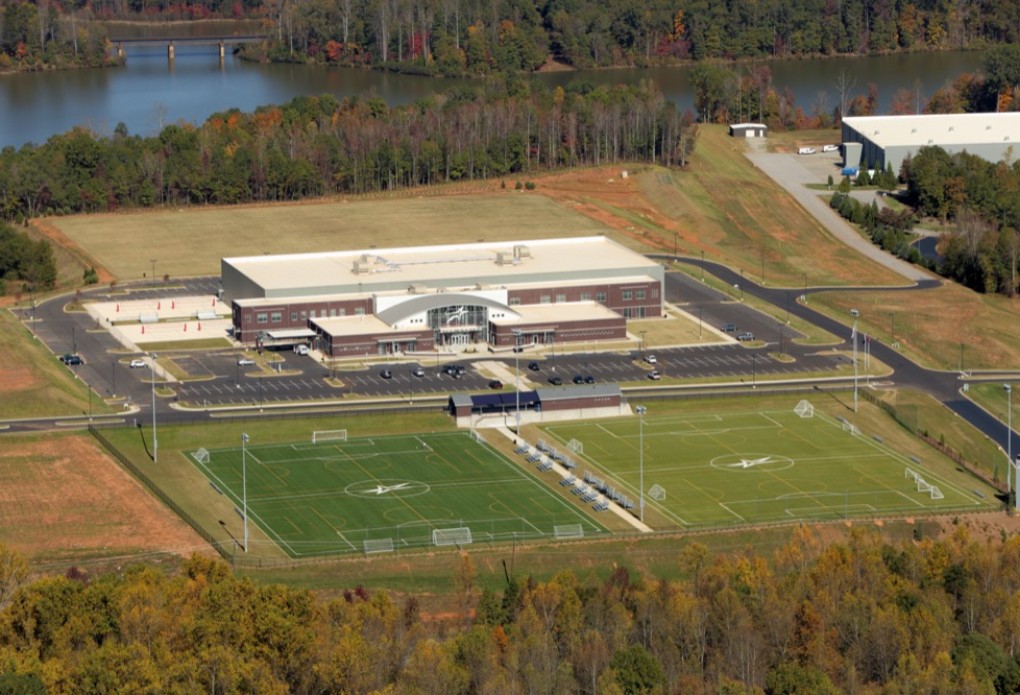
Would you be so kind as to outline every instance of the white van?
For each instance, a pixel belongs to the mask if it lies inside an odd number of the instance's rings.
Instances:
[[[295,346],[294,351],[299,355],[306,356],[309,354],[309,350],[308,346],[304,344],[299,345]]]

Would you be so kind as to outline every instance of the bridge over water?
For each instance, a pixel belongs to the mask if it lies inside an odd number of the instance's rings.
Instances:
[[[250,34],[248,35],[233,35],[200,37],[188,36],[154,37],[126,38],[110,39],[111,44],[116,48],[118,57],[124,57],[129,47],[167,46],[168,60],[174,60],[175,54],[175,46],[194,46],[209,45],[218,46],[219,56],[221,60],[225,57],[226,45],[237,45],[264,42],[268,37],[263,34]]]

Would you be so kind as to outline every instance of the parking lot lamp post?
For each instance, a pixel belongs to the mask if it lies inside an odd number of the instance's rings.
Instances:
[[[158,260],[154,258],[150,259],[151,269],[151,277],[150,282],[152,286],[155,286],[155,265]]]
[[[152,356],[151,381],[152,419],[153,455],[153,459],[154,463],[158,463],[158,449],[156,405],[155,386],[155,376],[156,368],[155,353]]]
[[[413,390],[414,378],[413,369],[408,371],[409,383],[409,404],[413,405]]]
[[[263,380],[262,377],[259,377],[259,403],[260,413],[263,409],[264,403]]]
[[[701,281],[704,282],[705,280],[705,260],[704,258],[705,254],[703,249],[701,252]]]
[[[642,360],[645,355],[645,337],[647,332],[648,331],[644,330],[639,331],[641,338],[640,347]]]
[[[703,324],[702,317],[703,307],[699,306],[698,310],[699,318],[699,341],[703,336]]]
[[[111,395],[116,398],[116,367],[117,361],[113,360],[111,364]]]
[[[751,353],[752,361],[752,388],[756,388],[756,353]]]
[[[521,329],[513,329],[515,362],[516,384],[515,388],[516,394],[515,419],[516,425],[516,434],[520,436],[520,424],[521,420],[520,409],[520,373],[519,364]]]
[[[643,418],[647,411],[646,407],[638,404],[635,409],[639,417],[639,517],[640,521],[644,522],[644,511],[645,507],[643,477]]]
[[[249,436],[243,432],[241,436],[242,450],[242,505],[243,527],[243,549],[246,554],[248,551],[249,529],[248,528],[248,517],[246,489],[246,444],[249,440]]]

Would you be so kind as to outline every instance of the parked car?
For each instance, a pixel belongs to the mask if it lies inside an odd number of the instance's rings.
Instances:
[[[309,355],[309,349],[308,345],[302,344],[295,346],[294,350],[298,355],[305,356]]]
[[[723,332],[731,333],[736,332],[736,325],[733,323],[726,323],[722,328]]]
[[[489,388],[495,390],[499,390],[504,387],[503,382],[497,379],[493,379],[488,382]]]
[[[384,369],[380,371],[379,376],[384,379],[392,379],[392,370],[388,369]]]
[[[129,368],[144,368],[148,366],[146,362],[142,359],[136,359],[132,359],[129,363]]]
[[[563,381],[559,376],[553,375],[548,378],[548,382],[552,385],[557,386],[562,385]]]
[[[749,331],[740,334],[736,337],[740,341],[751,341],[755,340],[754,334]]]
[[[528,364],[528,369],[532,371],[539,371],[540,369],[540,365],[537,361],[533,361]]]
[[[67,353],[59,358],[64,364],[71,366],[80,365],[84,364],[84,360],[79,356],[80,355]]]
[[[576,384],[583,384],[584,382],[584,378],[582,375],[578,374],[573,376],[573,383]]]
[[[651,380],[661,380],[661,373],[657,370],[653,370],[647,374],[647,378]]]
[[[586,384],[591,384],[595,383],[595,378],[591,375],[590,374],[585,376],[584,380]]]
[[[257,363],[252,358],[240,357],[237,362],[238,366],[253,366]]]
[[[653,354],[649,354],[644,358],[645,362],[652,365],[657,364],[657,357]]]
[[[425,377],[425,370],[421,366],[417,366],[411,370],[411,374],[416,377]]]
[[[443,372],[448,375],[455,378],[460,378],[465,371],[465,367],[461,365],[457,364],[448,364],[443,367]]]

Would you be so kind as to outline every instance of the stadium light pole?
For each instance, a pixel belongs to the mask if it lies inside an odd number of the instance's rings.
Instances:
[[[521,420],[520,411],[520,375],[519,364],[521,329],[512,329],[512,333],[514,337],[515,371],[516,375],[515,383],[516,399],[515,415],[516,429],[516,433],[519,438],[520,435],[520,424]]]
[[[242,499],[243,533],[243,549],[246,554],[248,551],[248,542],[249,538],[247,505],[246,498],[246,444],[249,440],[249,436],[243,432],[241,436],[242,450]]]
[[[643,418],[647,411],[646,407],[638,404],[635,409],[639,417],[639,518],[642,523],[644,520],[644,511],[645,505],[643,479]]]
[[[153,448],[153,459],[154,463],[158,463],[158,448],[157,427],[156,404],[155,388],[156,356],[153,352],[151,356],[153,362],[151,372],[151,388],[152,410],[152,426]]]
[[[1003,385],[1007,399],[1007,459],[1009,467],[1013,467],[1014,463],[1012,453],[1012,435],[1011,412],[1011,404],[1012,400],[1011,396],[1012,390],[1011,384],[1007,383]],[[1007,478],[1011,479],[1009,468],[1007,468]],[[1007,494],[1009,491],[1009,481],[1008,483]],[[1020,505],[1020,501],[1014,503]]]
[[[857,319],[855,316],[853,324],[851,339],[853,343],[854,386],[853,397],[854,405],[854,412],[858,413],[858,380],[857,347]]]

